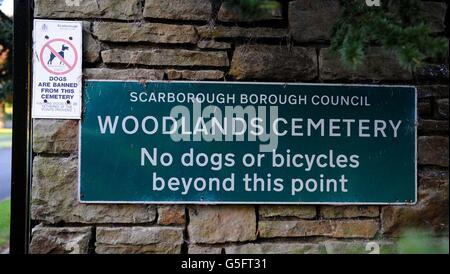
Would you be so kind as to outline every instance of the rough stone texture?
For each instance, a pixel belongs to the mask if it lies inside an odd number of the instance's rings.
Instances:
[[[435,117],[438,119],[447,119],[448,121],[449,115],[449,99],[447,98],[443,99],[437,99],[435,105],[436,105],[435,112]]]
[[[448,134],[449,126],[449,121],[447,120],[434,120],[420,119],[419,122],[418,129],[420,134]]]
[[[83,74],[86,79],[94,79],[117,80],[162,80],[164,77],[164,70],[144,69],[120,69],[98,68],[91,68],[89,69],[85,69]]]
[[[221,254],[222,252],[222,247],[213,246],[209,246],[192,244],[193,245],[189,245],[188,253],[191,254]]]
[[[255,21],[274,20],[278,20],[282,19],[282,15],[281,4],[279,7],[272,10],[261,10],[257,17],[250,18],[241,14],[241,10],[239,6],[228,2],[224,2],[221,7],[218,14],[218,20],[225,22],[248,22]]]
[[[432,97],[439,98],[449,97],[449,86],[443,85],[419,85],[421,86],[417,86],[417,91],[418,97],[419,99],[428,98]]]
[[[449,69],[447,61],[445,64],[427,64],[418,69],[414,73],[415,77],[420,80],[439,79],[449,79]]]
[[[373,238],[379,229],[379,224],[377,220],[368,219],[366,220],[310,220],[288,221],[261,221],[258,223],[259,231],[260,238],[291,237],[325,236],[339,238]]]
[[[75,153],[78,149],[78,133],[79,129],[77,120],[60,120],[38,119],[33,119],[33,151],[36,153],[49,153],[53,154],[64,153]]]
[[[203,26],[197,27],[197,31],[200,37],[203,38],[213,39],[218,38],[242,38],[254,40],[257,39],[276,39],[285,38],[289,35],[286,29],[268,28],[263,27],[249,28],[236,27],[220,26],[219,25],[212,27],[208,25]]]
[[[448,202],[449,204],[448,191],[448,171],[437,171],[429,170],[421,174],[422,177],[419,182],[418,197],[418,201],[416,205],[412,206],[387,206],[382,208],[381,218],[382,222],[382,228],[383,234],[391,236],[399,236],[406,230],[412,228],[420,228],[429,231],[433,231],[438,234],[448,234],[449,213]]]
[[[158,218],[157,223],[160,225],[181,225],[185,224],[186,219],[185,216],[185,206],[179,205],[160,205],[157,210],[158,214]]]
[[[137,50],[111,49],[100,52],[105,64],[134,64],[154,66],[201,66],[224,67],[229,65],[229,61],[226,52],[220,51],[209,51],[205,52],[181,49],[159,49]]]
[[[226,254],[315,254],[320,253],[320,245],[311,243],[280,243],[252,243],[241,245],[235,245],[226,247],[225,250]]]
[[[433,167],[425,167],[418,170],[418,174],[419,184],[423,188],[428,188],[439,187],[443,185],[448,184],[449,177],[449,173],[448,169],[437,168]]]
[[[92,36],[91,29],[91,23],[86,21],[84,22],[83,23],[83,38],[82,36],[83,42],[83,61],[89,63],[94,63],[98,61],[100,57],[100,53],[101,49],[100,43]]]
[[[211,6],[210,1],[200,0],[146,0],[144,8],[144,17],[149,18],[171,19],[182,20],[207,20],[210,18],[211,10]]]
[[[446,8],[447,8],[445,3],[429,1],[422,1],[421,3],[423,7],[422,9],[427,23],[431,25],[431,27],[432,31],[437,32],[443,32],[445,29],[445,22]]]
[[[121,0],[85,0],[79,1],[80,5],[79,6],[73,5],[67,5],[65,0],[34,0],[35,6],[34,13],[35,17],[44,18],[102,18],[126,20],[140,19],[142,16],[140,0],[129,0],[125,1]]]
[[[341,8],[338,0],[298,0],[289,3],[289,25],[290,31],[294,40],[300,42],[305,42],[325,40],[329,40],[330,38],[331,31],[341,13]]]
[[[331,219],[345,218],[368,217],[379,217],[379,207],[375,206],[321,206],[320,209],[320,214],[322,218]]]
[[[233,57],[229,74],[238,80],[247,79],[269,80],[286,81],[305,81],[314,79],[317,75],[317,62],[315,49],[311,48],[295,47],[289,49],[285,46],[251,45],[244,45],[236,48]]]
[[[334,226],[333,237],[338,238],[373,238],[379,230],[380,225],[378,219],[368,219],[364,220],[359,220],[337,221]]]
[[[316,217],[316,206],[310,206],[288,205],[261,205],[259,208],[259,217],[295,217],[303,219],[311,219]]]
[[[240,206],[228,205],[226,206],[195,206],[189,207],[189,213],[190,221],[188,227],[188,232],[191,243],[218,243],[256,240],[256,219],[255,208],[251,206]]]
[[[96,234],[96,253],[109,253],[130,254],[143,253],[148,254],[152,253],[169,254],[176,254],[181,252],[181,246],[183,242],[183,228],[167,227],[97,227]]]
[[[356,80],[361,80],[368,79],[373,81],[388,80],[408,80],[412,79],[412,74],[408,71],[400,67],[394,54],[385,53],[381,48],[372,48],[367,52],[365,63],[356,70],[352,70],[344,66],[341,62],[338,55],[331,52],[328,48],[320,49],[319,60],[319,64],[320,78],[324,80],[339,80],[343,79]]]
[[[95,22],[93,27],[94,35],[97,36],[100,41],[113,42],[140,42],[163,43],[177,44],[184,43],[197,43],[198,40],[196,31],[194,27],[189,25],[159,24],[161,23],[130,23],[108,22]]]
[[[198,47],[202,49],[221,49],[225,50],[227,49],[231,49],[231,43],[215,41],[216,40],[200,40],[197,44]]]
[[[192,80],[214,80],[223,79],[224,75],[225,74],[221,71],[215,70],[203,70],[199,71],[185,70],[179,70],[169,69],[171,70],[167,70],[167,75],[169,80],[177,80],[181,79]]]
[[[436,136],[420,136],[417,141],[418,145],[418,165],[435,165],[439,166],[448,167],[449,165],[449,142],[448,137]]]
[[[377,240],[369,242],[370,241],[344,241],[328,240],[321,243],[324,247],[326,254],[391,254],[396,253],[395,243],[391,241],[382,240],[384,241]]]
[[[88,254],[89,244],[92,237],[92,227],[45,227],[41,225],[33,227],[32,234],[32,239],[30,245],[30,254]]]
[[[155,206],[149,205],[105,205],[81,204],[78,200],[78,159],[75,157],[47,157],[35,156],[33,160],[33,174],[31,215],[33,220],[38,220],[50,223],[56,223],[60,222],[71,223],[145,223],[154,222],[156,215],[156,211]]]
[[[422,102],[418,102],[417,104],[417,108],[418,116],[421,118],[431,118],[432,114],[432,110],[431,105],[429,101],[424,101]]]

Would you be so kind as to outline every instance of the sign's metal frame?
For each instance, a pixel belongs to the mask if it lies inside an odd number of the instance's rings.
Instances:
[[[30,235],[30,204],[31,170],[32,153],[31,144],[31,97],[32,73],[31,69],[32,51],[32,34],[33,0],[14,0],[14,17],[19,19],[14,21],[13,56],[13,106],[14,110],[13,121],[12,152],[11,193],[11,215],[10,238],[10,254],[28,254]]]
[[[414,107],[414,118],[415,124],[414,128],[415,134],[415,155],[414,159],[415,163],[415,197],[414,201],[410,202],[381,203],[365,202],[336,202],[332,203],[328,202],[260,202],[242,202],[198,201],[82,201],[80,194],[81,180],[80,176],[81,158],[81,130],[82,126],[81,122],[79,128],[78,165],[78,202],[85,204],[195,204],[208,205],[231,204],[252,204],[256,205],[260,204],[287,205],[345,205],[412,205],[416,204],[418,199],[417,190],[417,129],[418,125],[417,106],[417,89],[415,86],[407,85],[385,85],[363,84],[343,84],[321,83],[300,83],[278,82],[239,82],[209,81],[206,83],[220,84],[248,84],[283,85],[295,85],[300,86],[304,85],[315,86],[350,86],[385,87],[397,87],[410,88],[414,89],[415,104]],[[182,83],[191,84],[200,82],[205,83],[202,81],[177,81],[157,80],[147,82],[160,83]],[[101,82],[140,82],[136,80],[114,80],[92,79],[88,79],[84,82],[94,81]],[[81,121],[83,120],[83,112],[82,117]]]

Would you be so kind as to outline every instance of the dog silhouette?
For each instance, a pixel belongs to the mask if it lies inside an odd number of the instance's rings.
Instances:
[[[64,60],[64,51],[69,50],[69,47],[64,45],[63,43],[61,51],[58,52],[58,53]],[[53,60],[56,56],[52,51],[51,53],[49,59],[47,63],[48,65],[52,65]],[[64,62],[60,61],[60,65]]]

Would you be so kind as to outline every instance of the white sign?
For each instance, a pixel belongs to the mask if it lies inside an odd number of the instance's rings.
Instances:
[[[82,23],[74,21],[38,20],[34,20],[33,42],[34,46],[33,51],[33,91],[32,118],[40,118],[81,119],[82,69]]]

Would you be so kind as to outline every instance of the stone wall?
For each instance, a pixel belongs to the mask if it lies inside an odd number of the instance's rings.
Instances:
[[[78,121],[35,119],[33,125],[33,171],[31,212],[34,225],[30,252],[38,253],[326,253],[363,252],[368,241],[380,242],[382,251],[392,251],[394,239],[406,228],[411,226],[430,229],[438,235],[448,237],[448,137],[449,119],[448,60],[429,64],[414,74],[401,68],[394,57],[375,47],[371,49],[363,67],[355,72],[347,70],[329,50],[330,29],[341,10],[336,0],[306,0],[284,1],[281,9],[265,15],[257,22],[246,22],[235,8],[227,6],[220,7],[215,25],[210,24],[212,9],[209,0],[81,0],[79,6],[67,6],[64,0],[35,0],[35,18],[83,20],[84,26],[84,77],[90,79],[126,79],[149,80],[288,81],[322,83],[387,83],[416,85],[418,89],[418,185],[418,203],[413,206],[371,206],[231,205],[209,206],[159,205],[96,205],[80,204],[77,199],[77,175]],[[427,2],[425,6],[436,32],[441,34],[444,30],[445,2]]]

